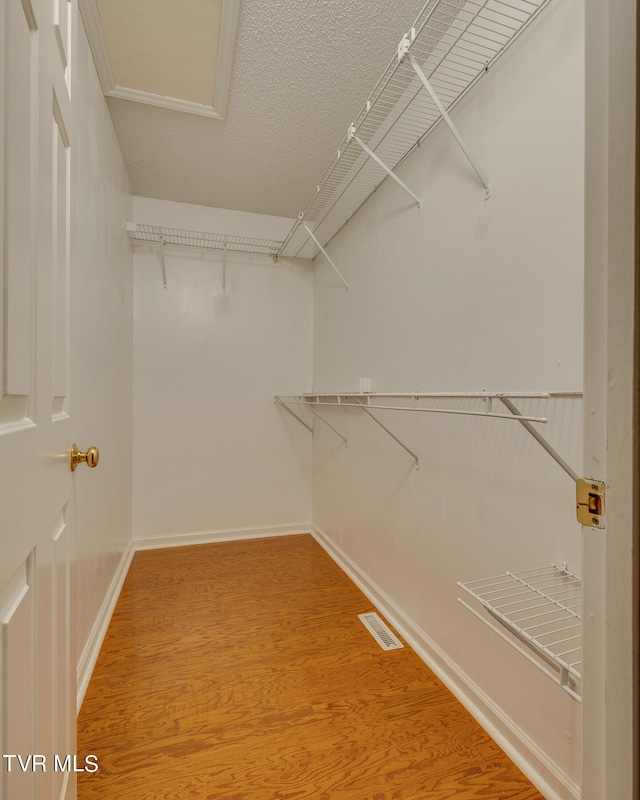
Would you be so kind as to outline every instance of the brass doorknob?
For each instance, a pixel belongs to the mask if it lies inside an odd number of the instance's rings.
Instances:
[[[99,459],[99,452],[97,447],[89,447],[85,453],[79,451],[75,442],[72,446],[71,451],[70,465],[71,471],[75,471],[78,465],[85,462],[89,468],[94,468],[98,465]]]

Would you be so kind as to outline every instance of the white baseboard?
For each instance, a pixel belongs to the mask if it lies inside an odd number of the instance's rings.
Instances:
[[[301,534],[310,534],[312,526],[310,522],[302,523],[289,523],[278,525],[247,528],[238,528],[193,532],[189,532],[149,537],[134,538],[133,543],[135,550],[143,550],[230,541],[237,540],[262,538]]]
[[[501,710],[390,598],[385,592],[362,571],[330,538],[327,534],[313,524],[311,530],[313,537],[361,590],[388,621],[403,637],[420,658],[425,662],[543,795],[548,800],[579,800],[581,793],[579,787],[554,764],[521,729],[516,726]]]
[[[135,551],[133,542],[129,542],[121,558],[106,595],[82,653],[77,666],[77,713],[79,713],[103,642],[130,565]]]

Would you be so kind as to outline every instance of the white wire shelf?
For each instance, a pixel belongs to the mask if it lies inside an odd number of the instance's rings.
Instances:
[[[582,580],[562,567],[553,565],[519,572],[508,572],[503,575],[458,584],[495,620],[515,638],[508,637],[488,619],[459,597],[459,602],[544,672],[555,680],[575,699],[580,699],[579,689],[582,661]],[[520,647],[521,642],[527,649]]]
[[[394,57],[347,132],[334,157],[282,245],[278,255],[298,256],[310,236],[304,222],[310,223],[318,249],[330,241],[390,172],[420,144],[443,116],[438,106],[449,111],[490,68],[550,0],[428,0],[411,29],[407,47],[408,58]],[[414,63],[431,85],[429,91],[419,76]],[[475,164],[471,162],[483,183],[487,184]]]
[[[579,480],[578,474],[549,443],[531,423],[547,424],[548,418],[539,416],[523,415],[513,401],[520,399],[540,399],[582,397],[582,392],[483,392],[470,392],[427,393],[423,392],[405,393],[356,392],[346,393],[304,393],[299,395],[275,396],[274,401],[296,419],[313,434],[312,426],[292,410],[290,406],[304,406],[340,437],[346,446],[348,440],[321,416],[313,407],[330,406],[337,408],[359,408],[371,418],[414,459],[417,470],[420,466],[419,456],[391,431],[373,412],[390,411],[457,415],[499,419],[514,420],[523,426],[574,482]],[[474,408],[423,406],[420,401],[451,399],[476,401]],[[479,407],[478,401],[482,401],[485,407]]]
[[[297,396],[275,396],[277,401],[295,405],[318,406],[362,407],[381,410],[391,410],[405,412],[437,413],[457,415],[489,417],[536,422],[546,424],[549,419],[539,416],[516,416],[512,413],[495,411],[490,403],[483,409],[471,409],[428,407],[417,405],[406,405],[392,404],[392,399],[412,399],[416,401],[427,399],[480,399],[486,401],[504,398],[548,398],[550,394],[540,393],[521,393],[517,394],[489,393],[422,393],[404,394],[382,393],[342,393],[338,394],[305,394]],[[375,402],[381,399],[385,400],[385,403]]]
[[[137,242],[155,243],[163,246],[168,245],[181,247],[202,248],[213,250],[267,255],[275,258],[282,245],[281,241],[276,240],[236,236],[217,233],[195,231],[129,222],[127,226],[127,231],[131,240]]]

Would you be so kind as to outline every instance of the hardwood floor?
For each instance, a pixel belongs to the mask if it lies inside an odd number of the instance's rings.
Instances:
[[[543,800],[541,796],[410,648],[384,652],[356,616],[374,608],[309,535],[273,538],[138,552],[134,558],[93,675],[78,721],[78,760],[92,753],[98,757],[98,773],[79,773],[79,800],[425,800],[503,800]]]

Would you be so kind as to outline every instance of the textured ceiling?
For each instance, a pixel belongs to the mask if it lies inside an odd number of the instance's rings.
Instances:
[[[399,41],[425,4],[420,0],[243,0],[241,10],[226,120],[222,121],[112,98],[108,102],[134,194],[161,199],[291,217],[301,210],[342,140],[348,127],[394,54]]]

